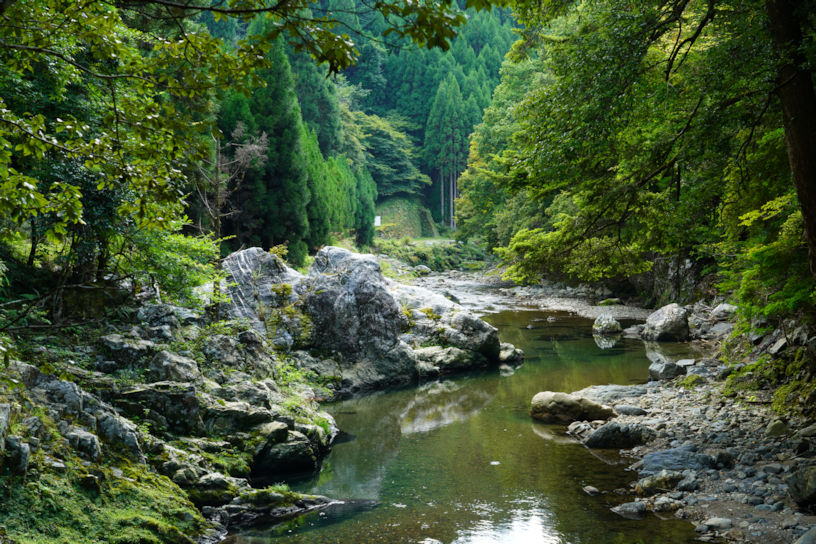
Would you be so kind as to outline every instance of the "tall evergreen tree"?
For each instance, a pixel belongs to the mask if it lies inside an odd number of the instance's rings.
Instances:
[[[467,155],[467,136],[472,128],[471,119],[475,114],[466,108],[457,79],[450,73],[437,90],[429,115],[425,133],[426,163],[430,171],[436,174],[437,188],[434,193],[438,190],[440,219],[448,222],[451,227],[455,227],[454,201],[457,195],[457,180],[466,163]],[[470,104],[475,105],[475,98]]]
[[[310,197],[306,208],[308,221],[308,232],[306,239],[309,249],[313,251],[330,242],[330,191],[327,164],[320,152],[317,133],[301,123],[299,123],[302,155],[306,168],[307,184]]]
[[[263,167],[249,172],[237,197],[237,208],[241,210],[229,226],[239,245],[259,245],[265,248],[288,242],[290,260],[298,264],[306,257],[309,228],[307,206],[309,202],[308,177],[303,157],[303,145],[301,139],[301,117],[292,75],[282,41],[278,39],[268,54],[269,67],[258,72],[259,77],[265,82],[265,86],[254,91],[248,103],[252,119],[258,131],[265,132],[268,136],[267,159]]]
[[[299,103],[303,121],[316,133],[322,155],[326,157],[338,154],[341,146],[342,137],[342,126],[335,87],[331,80],[327,79],[324,67],[319,67],[306,53],[298,53],[287,47],[287,52],[295,83],[295,89]]]
[[[356,242],[358,246],[365,246],[369,245],[373,242],[374,232],[374,220],[375,208],[374,204],[377,198],[377,186],[367,169],[361,168],[355,173],[357,182],[357,198],[358,206],[355,211],[355,220]]]

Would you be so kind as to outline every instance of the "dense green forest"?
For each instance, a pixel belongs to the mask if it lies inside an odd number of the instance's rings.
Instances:
[[[170,299],[192,298],[192,286],[217,277],[217,260],[235,248],[257,245],[283,253],[297,266],[323,245],[349,238],[361,248],[373,243],[375,204],[407,196],[427,207],[436,222],[495,251],[516,281],[533,281],[547,275],[572,281],[623,280],[650,271],[656,262],[689,259],[725,293],[735,294],[747,323],[776,325],[791,316],[809,321],[814,305],[813,276],[816,248],[812,192],[814,23],[811,2],[722,4],[717,2],[495,2],[492,10],[485,1],[427,4],[326,0],[273,5],[238,2],[169,6],[161,1],[92,2],[83,8],[64,2],[16,1],[2,4],[0,83],[0,281],[32,293],[39,273],[56,274],[59,286],[126,279],[160,288]]]
[[[627,4],[600,0],[517,12],[526,29],[502,68],[502,81],[472,139],[467,171],[462,177],[458,216],[461,237],[479,237],[509,264],[508,276],[524,282],[550,274],[576,280],[624,279],[649,270],[659,258],[693,259],[704,273],[716,273],[722,292],[735,292],[746,318],[780,320],[795,315],[811,318],[814,300],[812,254],[809,196],[815,181],[801,146],[813,146],[814,126],[792,127],[813,116],[814,10],[809,2],[784,3],[790,36],[780,36],[773,3],[664,2]],[[785,94],[801,79],[800,96],[792,99]]]
[[[401,24],[419,15],[409,8],[372,10],[362,2],[326,2],[289,7],[281,13],[230,6],[183,11],[167,21],[166,8],[149,2],[122,6],[112,19],[102,4],[83,11],[89,22],[76,22],[71,8],[51,23],[50,14],[65,7],[58,3],[26,8],[16,2],[4,15],[10,30],[16,18],[27,18],[42,25],[22,37],[21,46],[6,46],[2,82],[6,127],[3,198],[3,236],[10,259],[29,263],[58,262],[70,282],[142,274],[147,261],[162,268],[161,252],[170,251],[205,275],[206,264],[231,249],[248,246],[287,247],[289,261],[298,264],[322,245],[351,236],[360,247],[373,242],[374,200],[397,195],[426,198],[440,221],[452,221],[455,179],[465,166],[467,137],[490,100],[502,58],[513,40],[509,13],[471,8],[452,17],[447,11],[467,8],[464,3],[422,13],[426,30],[406,30]],[[305,37],[297,24],[323,24],[322,31]],[[158,270],[147,273],[169,284],[175,270]],[[450,48],[418,49],[413,42],[437,45],[448,39]],[[66,38],[59,24],[76,26],[73,38]],[[470,23],[455,38],[451,28],[467,19]]]

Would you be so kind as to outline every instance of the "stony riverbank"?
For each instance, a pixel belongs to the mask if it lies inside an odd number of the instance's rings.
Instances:
[[[796,504],[796,500],[807,501],[801,488],[809,467],[816,467],[816,425],[796,417],[785,422],[774,416],[764,394],[747,403],[722,394],[722,382],[715,378],[724,368],[715,363],[706,378],[691,382],[682,378],[661,382],[655,381],[643,386],[596,386],[574,393],[614,407],[619,414],[610,422],[580,422],[569,425],[570,434],[585,442],[602,427],[617,426],[624,434],[636,432],[645,443],[621,451],[631,461],[632,483],[629,489],[586,491],[627,495],[631,500],[618,511],[625,516],[641,516],[649,512],[683,518],[693,522],[704,541],[722,537],[730,541],[780,544],[793,542],[816,524],[816,516],[806,514],[806,506]]]
[[[693,343],[700,358],[676,360],[664,353],[654,331],[649,332],[646,325],[636,325],[622,332],[630,338],[645,338],[653,381],[641,386],[595,386],[573,394],[616,409],[609,423],[604,411],[587,417],[586,407],[578,407],[579,418],[600,417],[596,421],[578,421],[569,425],[569,434],[611,462],[627,461],[632,471],[631,487],[624,489],[596,489],[588,485],[586,493],[613,496],[617,512],[626,517],[675,516],[693,522],[702,541],[723,540],[769,544],[816,543],[816,518],[813,514],[816,465],[816,422],[805,417],[779,419],[772,408],[772,392],[760,389],[737,393],[725,387],[726,376],[762,357],[807,344],[807,338],[777,330],[750,338],[744,358],[734,366],[718,359],[722,342],[733,332],[733,307],[716,300],[676,309],[687,327],[682,336]],[[491,311],[520,307],[568,312],[594,319],[602,315],[619,319],[646,321],[652,311],[625,304],[604,305],[598,303],[613,296],[608,290],[550,284],[521,287],[466,272],[450,272],[419,278],[418,283],[457,298],[465,306]]]
[[[320,409],[319,400],[419,382],[469,369],[493,367],[520,361],[521,352],[499,341],[496,329],[444,296],[383,278],[377,258],[330,247],[320,250],[308,275],[299,273],[268,252],[256,247],[235,253],[223,261],[227,278],[219,288],[229,299],[204,311],[152,301],[122,309],[122,319],[70,331],[21,339],[3,356],[0,378],[0,489],[5,503],[0,515],[0,543],[100,540],[114,529],[122,533],[122,542],[212,543],[238,528],[289,519],[311,511],[338,508],[344,501],[296,493],[277,483],[316,472],[339,432],[331,416]]]
[[[618,302],[604,306],[597,303],[613,298],[613,293],[605,288],[593,288],[587,285],[572,287],[556,282],[543,282],[537,285],[521,286],[502,280],[497,273],[481,272],[451,271],[426,275],[422,275],[413,281],[417,285],[453,297],[465,308],[482,314],[496,312],[508,309],[534,309],[569,312],[579,316],[594,319],[602,314],[609,314],[620,320],[644,320],[652,311],[635,305]]]

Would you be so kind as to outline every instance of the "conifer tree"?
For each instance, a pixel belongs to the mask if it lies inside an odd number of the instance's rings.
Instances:
[[[282,41],[278,40],[269,52],[270,67],[257,73],[267,85],[254,91],[249,101],[250,111],[257,130],[268,134],[267,159],[263,167],[247,174],[238,198],[237,208],[241,210],[231,225],[231,232],[236,235],[238,245],[258,245],[267,248],[284,243],[288,244],[290,261],[300,263],[306,257],[309,228],[307,206],[309,202],[308,177],[303,157],[300,110],[295,93],[293,79]]]
[[[339,153],[342,137],[342,126],[334,83],[326,77],[325,68],[320,68],[307,54],[294,52],[291,48],[287,48],[288,55],[295,83],[295,89],[300,107],[302,119],[310,129],[315,131],[323,157],[333,156]]]
[[[425,133],[426,163],[431,171],[436,173],[439,196],[440,219],[447,220],[451,227],[455,228],[454,211],[454,201],[457,195],[456,182],[465,165],[467,157],[467,136],[472,127],[470,119],[475,115],[466,108],[456,77],[451,73],[439,86],[430,111]],[[470,103],[475,106],[475,99]]]
[[[327,164],[322,155],[319,146],[317,133],[300,122],[300,137],[302,145],[303,159],[306,166],[307,184],[310,197],[306,208],[309,228],[306,241],[310,250],[315,251],[321,246],[330,242],[330,206],[339,207],[340,202],[330,203],[330,193]]]

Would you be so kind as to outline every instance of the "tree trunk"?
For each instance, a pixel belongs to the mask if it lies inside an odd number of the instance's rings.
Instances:
[[[440,199],[440,222],[444,223],[445,210],[444,201],[444,177],[442,167],[441,165],[439,168]]]
[[[453,230],[456,230],[456,199],[459,198],[459,175],[458,170],[453,176],[453,194],[451,194],[451,223]]]
[[[772,38],[779,57],[777,91],[782,108],[787,150],[792,175],[803,216],[811,273],[816,275],[816,95],[811,74],[802,51],[803,39],[801,24],[807,14],[801,13],[803,1],[799,0],[769,0],[766,4]]]
[[[454,229],[454,210],[453,193],[454,177],[455,173],[453,167],[450,173],[449,186],[449,225],[452,230]]]
[[[39,237],[37,226],[36,218],[32,217],[30,221],[31,237],[31,245],[27,261],[27,267],[33,267],[35,262],[37,249],[38,249]]]
[[[220,138],[216,138],[216,162],[214,174],[215,178],[214,189],[215,189],[213,223],[213,234],[215,239],[221,239],[221,231],[222,209],[224,205],[220,174],[222,167],[221,143]]]

